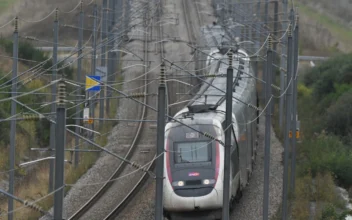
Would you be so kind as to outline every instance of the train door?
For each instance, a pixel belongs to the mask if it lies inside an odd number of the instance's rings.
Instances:
[[[231,153],[231,190],[232,196],[234,196],[235,197],[240,184],[240,174],[239,155],[239,148],[238,143],[235,138],[235,133],[234,128],[232,128],[231,137],[231,146],[232,144]]]
[[[253,163],[252,167],[254,164],[256,159],[257,149],[258,140],[257,137],[257,126],[258,126],[256,122],[252,122],[254,123],[251,123],[252,133],[252,146],[253,150],[252,157],[252,165]],[[255,117],[257,117],[256,115]]]

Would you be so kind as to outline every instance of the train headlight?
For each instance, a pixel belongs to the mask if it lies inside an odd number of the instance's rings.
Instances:
[[[203,182],[204,185],[214,184],[215,182],[215,180],[213,179],[204,179]]]
[[[185,185],[184,181],[177,181],[172,183],[173,186],[177,186],[181,187]]]
[[[178,181],[177,185],[180,186],[184,186],[184,181]]]

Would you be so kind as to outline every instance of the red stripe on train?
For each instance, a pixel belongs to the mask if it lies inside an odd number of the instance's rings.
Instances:
[[[219,175],[220,163],[220,153],[219,142],[216,141],[216,160],[215,175],[215,180],[217,183],[217,179]]]
[[[170,183],[172,187],[172,180],[171,171],[170,164],[170,160],[169,156],[170,158],[169,145],[169,139],[168,141],[167,139],[165,148],[166,152],[166,165],[168,178],[170,182]]]

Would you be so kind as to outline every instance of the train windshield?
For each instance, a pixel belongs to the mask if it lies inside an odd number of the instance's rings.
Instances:
[[[175,157],[175,163],[179,164],[182,163],[190,163],[207,162],[211,161],[211,143],[205,142],[206,141],[203,141],[199,142],[190,142],[176,143],[176,146],[175,151],[176,149]]]

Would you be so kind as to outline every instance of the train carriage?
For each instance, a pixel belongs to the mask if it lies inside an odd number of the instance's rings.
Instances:
[[[223,198],[224,158],[224,147],[222,143],[213,139],[215,138],[224,143],[225,137],[224,133],[225,109],[224,91],[226,91],[226,76],[228,65],[228,50],[212,48],[210,55],[207,59],[207,65],[211,65],[209,74],[216,75],[217,77],[207,79],[193,99],[189,104],[175,115],[175,118],[188,126],[186,126],[174,121],[167,123],[165,130],[164,183],[163,187],[164,211],[166,216],[170,219],[175,219],[179,216],[203,215],[210,219],[221,219],[221,213]],[[240,49],[233,54],[234,82],[233,90],[232,133],[230,192],[231,203],[240,197],[242,189],[247,185],[252,171],[256,153],[257,135],[257,118],[258,113],[256,109],[257,99],[256,85],[250,59],[245,51]],[[195,131],[201,131],[205,136]]]

